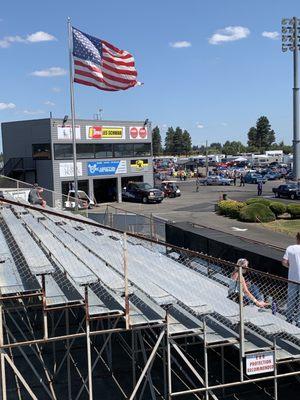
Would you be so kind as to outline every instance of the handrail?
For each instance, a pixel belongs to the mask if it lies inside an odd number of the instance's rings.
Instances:
[[[165,242],[161,240],[154,240],[128,231],[126,234],[131,237],[144,240],[148,242],[167,247],[172,248],[176,251],[181,252],[183,251],[188,254],[194,257],[199,257],[212,263],[215,262],[217,263],[221,261],[224,266],[232,267],[236,268],[237,264],[220,258],[211,256],[203,253],[188,249],[184,248]],[[73,221],[104,229],[123,234],[125,232],[119,229],[110,227],[91,220],[89,222],[87,219],[83,221],[82,219],[76,217],[76,215],[71,215],[59,213],[53,210],[45,209],[29,204],[25,204],[12,200],[4,198],[1,201],[8,204],[20,206],[31,209],[48,214],[57,216]],[[269,273],[254,269],[250,267],[244,267],[242,268],[248,271],[252,271],[263,276],[273,279],[279,280],[288,283],[293,283],[300,284],[298,282]]]

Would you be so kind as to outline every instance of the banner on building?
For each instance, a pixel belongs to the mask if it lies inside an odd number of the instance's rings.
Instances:
[[[73,162],[66,162],[64,163],[60,163],[59,166],[59,175],[61,178],[70,177],[74,177],[74,166]],[[77,162],[77,176],[82,176],[82,162]]]
[[[146,127],[130,127],[129,130],[129,135],[130,139],[135,140],[144,140],[148,138],[148,132]]]
[[[87,164],[88,174],[90,176],[96,176],[111,175],[122,174],[127,173],[127,167],[126,160],[105,160],[103,161],[88,162]]]
[[[98,126],[86,126],[86,138],[89,139],[108,140],[125,139],[125,127],[111,126],[110,127],[97,125]]]
[[[72,139],[72,132],[71,125],[67,125],[63,126],[62,125],[58,125],[57,128],[58,139]],[[75,133],[76,139],[80,139],[81,138],[80,131],[80,127],[81,126],[77,125],[75,127]]]
[[[131,160],[130,163],[130,167],[131,171],[136,172],[148,171],[149,169],[149,164],[148,159],[140,159],[136,160]]]
[[[274,371],[274,352],[270,351],[266,351],[268,352],[249,354],[246,357],[246,374],[249,375],[261,374],[270,372]]]

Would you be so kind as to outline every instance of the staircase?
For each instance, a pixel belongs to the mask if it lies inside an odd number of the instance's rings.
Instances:
[[[11,158],[5,163],[3,167],[0,171],[0,175],[2,175],[16,179],[23,180],[21,181],[26,181],[26,172],[33,172],[35,177],[36,177],[36,160],[31,157],[19,157],[17,158]]]

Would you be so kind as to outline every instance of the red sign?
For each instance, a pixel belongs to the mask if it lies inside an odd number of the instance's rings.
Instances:
[[[138,135],[138,129],[135,127],[131,127],[130,130],[130,137],[134,139],[136,139]]]
[[[144,139],[145,138],[147,137],[147,130],[144,128],[140,128],[139,132],[139,136]]]
[[[148,133],[147,128],[143,127],[130,127],[129,130],[130,135],[130,139],[136,140],[147,139],[148,135]]]
[[[90,126],[88,132],[88,138],[93,139],[98,139],[102,137],[102,126]]]

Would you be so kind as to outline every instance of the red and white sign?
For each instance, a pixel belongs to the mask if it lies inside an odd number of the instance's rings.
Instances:
[[[146,127],[130,127],[129,129],[129,133],[130,139],[135,140],[143,140],[148,138],[148,132]]]
[[[251,375],[267,373],[274,371],[274,352],[270,351],[269,352],[250,354],[246,356],[246,373],[247,375]]]

